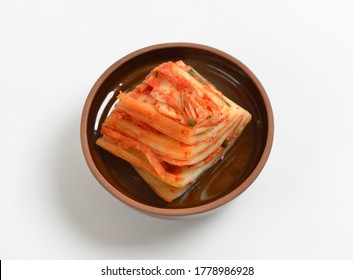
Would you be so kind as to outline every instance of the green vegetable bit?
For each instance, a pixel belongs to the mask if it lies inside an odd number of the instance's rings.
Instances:
[[[221,145],[224,149],[225,148],[228,146],[229,142],[227,139],[226,140],[225,139]]]
[[[206,85],[207,83],[203,77],[199,74],[192,68],[187,72],[192,76],[196,78],[195,79],[201,83],[201,84]]]
[[[189,126],[193,127],[194,125],[195,127],[196,121],[195,120],[191,119],[189,119],[188,122]]]
[[[192,76],[196,76],[196,74],[194,70],[192,69],[191,69],[187,72]]]

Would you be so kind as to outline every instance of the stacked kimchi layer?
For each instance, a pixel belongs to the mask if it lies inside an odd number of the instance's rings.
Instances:
[[[232,145],[242,132],[251,119],[250,113],[233,102],[194,69],[182,61],[163,63],[152,70],[146,77],[144,81],[133,90],[125,93],[121,92],[117,97],[118,101],[115,105],[113,110],[105,120],[101,129],[102,136],[96,142],[99,146],[113,154],[131,163],[138,173],[153,190],[158,195],[166,201],[170,202],[184,194],[197,180],[202,174],[216,163]]]

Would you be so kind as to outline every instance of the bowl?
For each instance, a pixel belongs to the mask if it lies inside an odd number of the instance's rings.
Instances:
[[[80,131],[81,143],[84,156],[90,170],[101,185],[115,197],[127,205],[144,213],[167,217],[195,215],[211,211],[229,202],[238,196],[252,184],[262,170],[269,156],[273,142],[274,128],[273,115],[269,99],[262,85],[252,72],[239,60],[224,52],[209,46],[191,43],[167,43],[150,46],[136,51],[118,60],[103,73],[96,82],[89,93],[83,108]],[[129,163],[110,154],[95,144],[96,139],[101,136],[100,131],[101,124],[109,113],[116,100],[117,92],[130,90],[143,81],[144,77],[156,66],[167,61],[176,61],[180,59],[194,67],[203,76],[210,81],[228,97],[250,112],[252,116],[252,120],[239,138],[223,159],[204,175],[200,179],[195,187],[181,197],[170,203],[164,201],[156,195],[138,175]]]

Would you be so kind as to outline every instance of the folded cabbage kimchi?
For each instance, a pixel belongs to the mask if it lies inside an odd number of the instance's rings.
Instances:
[[[224,95],[194,69],[182,61],[164,63],[153,69],[146,77],[144,81],[133,90],[126,93],[120,92],[114,109],[105,120],[101,129],[102,137],[95,142],[102,148],[132,164],[136,171],[153,190],[158,195],[166,201],[170,202],[184,194],[196,181],[201,175],[218,161],[240,135],[251,119],[251,115]]]

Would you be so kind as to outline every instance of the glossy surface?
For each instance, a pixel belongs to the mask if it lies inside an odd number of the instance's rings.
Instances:
[[[112,194],[127,204],[140,210],[159,215],[189,215],[207,211],[219,207],[237,196],[247,188],[255,179],[264,165],[270,152],[273,136],[273,119],[271,107],[266,94],[260,83],[247,67],[234,58],[220,51],[206,46],[182,43],[156,45],[137,51],[123,58],[114,64],[101,76],[92,89],[87,99],[82,116],[81,127],[81,141],[86,160],[92,172],[100,183]],[[175,61],[180,59],[190,65],[210,81],[227,96],[252,114],[252,120],[248,126],[232,148],[224,158],[197,182],[193,189],[180,198],[170,203],[165,202],[154,193],[135,172],[129,163],[115,157],[102,149],[95,144],[96,139],[100,136],[99,128],[116,100],[117,91],[127,91],[133,88],[142,81],[152,68],[166,61]]]

